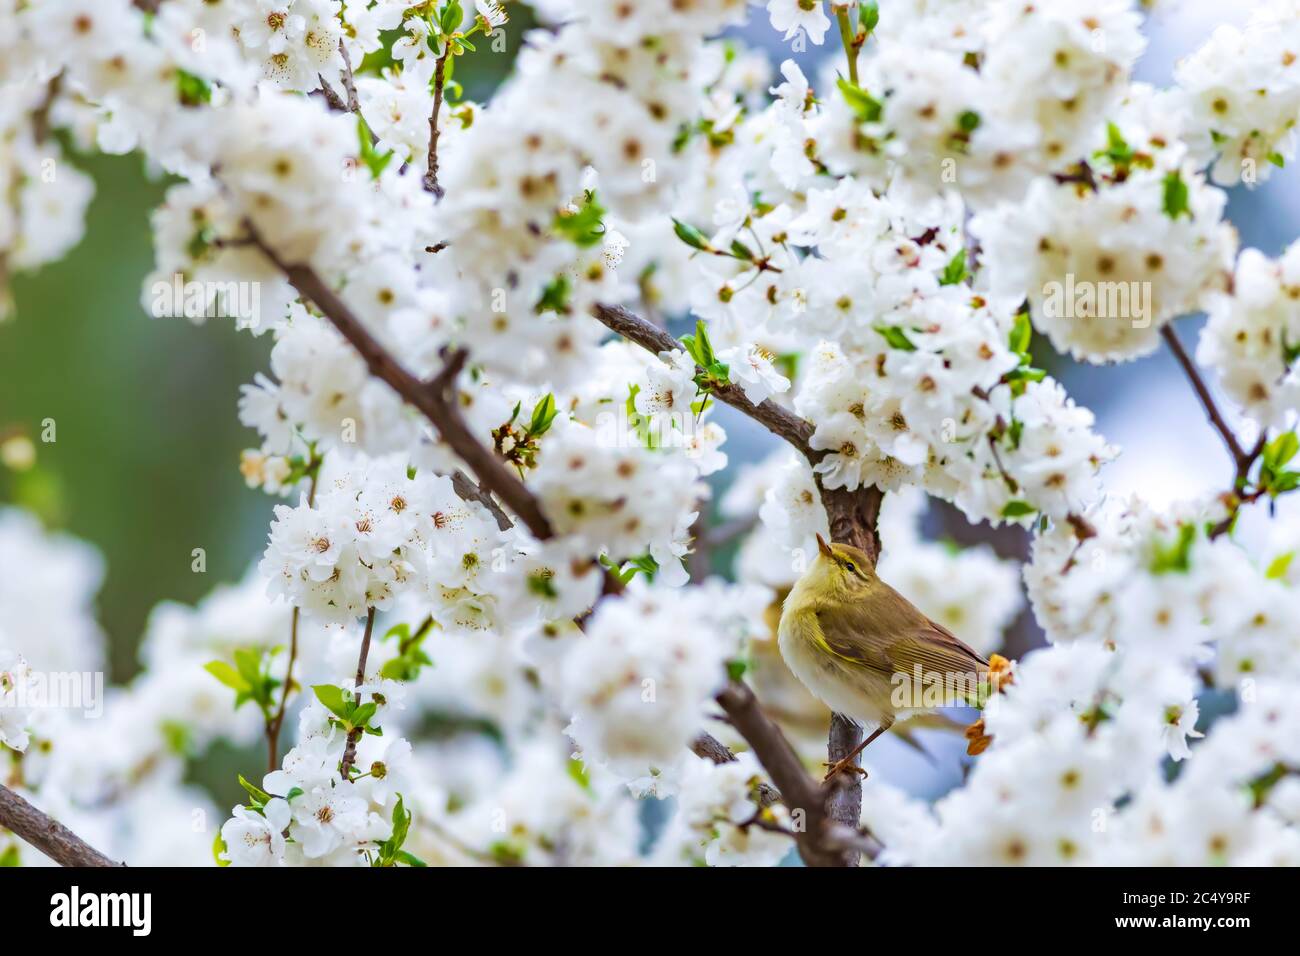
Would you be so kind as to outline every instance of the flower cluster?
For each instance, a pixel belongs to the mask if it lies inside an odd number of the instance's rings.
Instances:
[[[386,458],[335,466],[333,457],[320,478],[314,502],[305,498],[295,507],[277,505],[267,550],[259,569],[270,582],[272,590],[320,619],[342,622],[364,616],[369,608],[388,609],[397,594],[409,587],[423,588],[444,610],[444,624],[483,628],[493,617],[486,579],[503,569],[507,561],[506,542],[490,514],[481,505],[464,501],[454,492],[450,478],[421,474],[411,475],[405,462]]]
[[[685,761],[694,763],[686,748],[707,719],[707,705],[726,680],[726,661],[742,656],[748,640],[765,632],[754,614],[767,604],[762,589],[729,587],[713,581],[682,594],[661,586],[603,601],[560,665],[557,687],[564,709],[574,715],[568,730],[586,761],[607,761],[626,778],[657,777]]]
[[[1218,371],[1225,390],[1251,418],[1263,426],[1284,426],[1292,413],[1300,409],[1300,375],[1295,367],[1300,351],[1300,243],[1293,243],[1276,262],[1254,249],[1244,249],[1236,264],[1231,293],[1213,299],[1197,352],[1197,361]]]
[[[1300,7],[1292,0],[1278,0],[1256,6],[1244,27],[1220,25],[1204,46],[1180,62],[1175,75],[1190,120],[1187,141],[1200,160],[1213,162],[1212,175],[1216,182],[1229,186],[1243,180],[1251,186],[1267,179],[1273,167],[1295,158],[1294,130],[1300,106]]]

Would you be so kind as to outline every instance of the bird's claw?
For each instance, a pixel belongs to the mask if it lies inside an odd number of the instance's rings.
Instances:
[[[829,768],[823,780],[824,783],[828,782],[841,772],[853,772],[861,775],[864,779],[868,777],[868,773],[865,769],[848,759],[836,762],[835,764],[827,763],[822,764]]]

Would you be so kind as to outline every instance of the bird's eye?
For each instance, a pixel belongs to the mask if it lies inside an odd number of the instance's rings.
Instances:
[[[856,569],[853,563],[847,561],[844,566],[847,571],[851,573],[855,573]]]

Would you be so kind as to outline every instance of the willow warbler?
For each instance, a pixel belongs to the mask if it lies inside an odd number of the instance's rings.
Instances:
[[[987,678],[989,663],[942,626],[934,622],[877,576],[867,554],[852,546],[828,543],[818,534],[819,556],[786,597],[778,630],[778,643],[783,659],[800,681],[831,709],[874,729],[853,753],[829,768],[827,779],[846,769],[860,770],[852,760],[897,720],[974,697],[982,680]]]

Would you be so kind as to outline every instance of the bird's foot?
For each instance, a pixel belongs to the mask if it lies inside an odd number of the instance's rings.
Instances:
[[[824,778],[823,782],[828,782],[841,772],[851,772],[859,774],[864,778],[868,777],[868,772],[863,768],[854,762],[855,756],[843,759],[833,764],[825,763],[823,765],[829,768]]]

